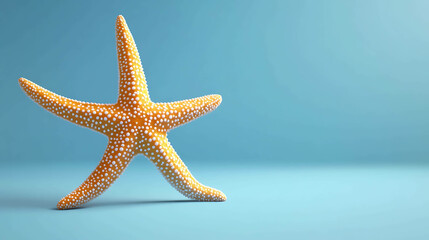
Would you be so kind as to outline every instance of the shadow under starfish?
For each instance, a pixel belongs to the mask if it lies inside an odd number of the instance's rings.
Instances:
[[[89,208],[98,207],[119,206],[124,206],[141,205],[162,204],[186,203],[199,202],[203,203],[205,201],[203,201],[185,199],[183,200],[144,200],[124,201],[112,201],[95,203],[87,204],[87,205],[75,208],[67,209],[65,210],[73,210]],[[60,210],[57,208],[52,208],[52,210]]]

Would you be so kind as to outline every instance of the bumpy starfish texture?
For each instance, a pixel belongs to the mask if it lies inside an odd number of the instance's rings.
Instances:
[[[128,27],[123,17],[119,15],[116,22],[116,36],[120,78],[119,85],[119,96],[116,104],[101,104],[82,102],[60,96],[43,88],[24,78],[19,78],[19,83],[28,96],[47,110],[56,115],[78,125],[92,129],[106,135],[109,139],[107,148],[102,159],[97,167],[79,187],[58,202],[57,209],[64,209],[75,208],[95,198],[104,192],[122,173],[135,155],[142,153],[154,164],[170,184],[186,197],[201,201],[226,201],[226,196],[220,191],[203,185],[194,178],[168,141],[167,132],[172,129],[195,119],[214,110],[221,103],[222,99],[220,95],[210,95],[187,100],[168,103],[154,103],[150,99],[146,82],[138,51]]]

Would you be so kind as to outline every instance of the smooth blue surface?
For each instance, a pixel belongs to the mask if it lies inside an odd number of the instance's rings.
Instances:
[[[123,236],[133,239],[155,236],[178,239],[215,238],[241,238],[340,239],[428,239],[428,203],[429,115],[429,24],[429,1],[373,1],[29,1],[2,1],[0,5],[0,234],[7,239],[62,239],[101,235],[106,238],[117,239]],[[155,203],[150,201],[183,200],[182,196],[172,189],[143,157],[138,157],[110,190],[83,209],[63,212],[52,210],[58,200],[82,182],[101,158],[108,140],[101,135],[59,119],[36,105],[20,90],[17,79],[23,77],[59,94],[83,101],[114,103],[117,97],[118,75],[114,31],[115,18],[121,13],[128,23],[140,52],[153,101],[173,101],[215,93],[223,95],[223,103],[214,113],[171,132],[169,138],[178,153],[201,183],[221,189],[229,197],[226,203],[167,202]]]
[[[429,182],[429,168],[396,166],[388,167],[291,167],[275,168],[231,166],[226,170],[215,166],[189,166],[196,177],[205,183],[221,187],[228,197],[227,202],[219,203],[187,202],[180,194],[172,190],[169,185],[149,162],[141,157],[134,161],[120,179],[104,194],[81,209],[62,211],[54,209],[56,202],[81,179],[87,176],[96,163],[81,166],[63,165],[69,171],[59,171],[58,166],[49,166],[25,168],[15,168],[0,172],[0,239],[204,239],[395,239],[427,240],[429,236],[429,211],[427,207],[429,196],[427,189]]]

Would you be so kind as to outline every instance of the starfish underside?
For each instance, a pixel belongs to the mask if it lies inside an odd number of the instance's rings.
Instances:
[[[102,159],[97,167],[79,187],[58,202],[57,209],[64,209],[75,208],[102,194],[122,173],[135,155],[142,153],[153,162],[169,183],[181,193],[189,198],[202,201],[226,201],[226,196],[220,191],[203,185],[194,178],[168,141],[167,132],[171,129],[184,124],[212,111],[221,103],[222,99],[220,95],[210,95],[187,100],[167,103],[155,103],[150,100],[145,77],[135,42],[123,17],[119,15],[116,22],[116,37],[120,79],[119,84],[119,96],[116,104],[102,104],[82,102],[60,96],[43,88],[24,78],[19,78],[19,83],[28,96],[47,110],[58,116],[81,126],[89,128],[106,135],[109,139],[107,148]]]

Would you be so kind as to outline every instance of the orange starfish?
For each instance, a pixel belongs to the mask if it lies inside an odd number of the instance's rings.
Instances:
[[[75,190],[59,201],[57,209],[66,209],[75,208],[95,198],[104,192],[122,173],[135,155],[141,153],[151,160],[170,184],[186,197],[201,201],[226,201],[226,196],[220,191],[203,185],[194,178],[168,141],[167,134],[169,130],[184,124],[212,111],[221,103],[222,99],[220,95],[210,95],[187,100],[168,103],[154,103],[150,99],[146,82],[138,51],[128,27],[123,17],[118,15],[116,22],[116,36],[120,78],[119,85],[119,97],[116,104],[102,104],[82,102],[60,96],[41,87],[24,78],[19,78],[19,83],[28,96],[43,107],[54,114],[78,125],[92,129],[106,135],[109,139],[107,148],[100,163],[87,179]]]

